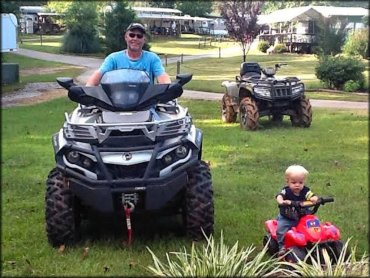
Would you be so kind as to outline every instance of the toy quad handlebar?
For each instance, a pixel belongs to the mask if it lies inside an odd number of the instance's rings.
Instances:
[[[300,214],[314,214],[316,213],[318,209],[321,205],[325,205],[327,203],[334,202],[334,198],[332,197],[320,197],[316,203],[314,203],[311,201],[291,201],[291,203],[290,205],[284,204],[278,206],[281,207],[279,206],[290,207],[295,207],[299,212],[300,210]],[[307,213],[307,209],[313,207],[313,209],[312,210],[308,210],[309,212]]]

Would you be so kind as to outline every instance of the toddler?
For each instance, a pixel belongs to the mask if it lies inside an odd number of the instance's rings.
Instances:
[[[305,180],[309,172],[302,166],[298,165],[291,165],[286,169],[285,174],[285,178],[286,184],[284,188],[276,195],[276,199],[279,205],[290,205],[292,201],[303,201],[308,200],[314,203],[318,202],[318,198],[305,184]],[[286,251],[284,247],[284,237],[286,232],[293,227],[297,225],[299,219],[296,217],[292,217],[287,211],[288,207],[280,206],[280,212],[277,218],[278,223],[277,228],[277,238],[279,249],[279,256],[285,255]]]

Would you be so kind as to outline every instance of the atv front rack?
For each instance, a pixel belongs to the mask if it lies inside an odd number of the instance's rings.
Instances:
[[[183,134],[187,134],[190,130],[192,125],[192,118],[187,114],[187,110],[185,110],[185,116],[178,119],[154,120],[146,122],[122,123],[74,123],[68,113],[65,113],[65,117],[66,121],[63,128],[64,135],[66,139],[74,140],[88,143],[89,142],[97,141],[102,144],[107,139],[113,136],[117,137],[121,136],[125,137],[135,135],[141,135],[145,136],[154,142],[159,137],[165,137],[165,138],[178,136]]]

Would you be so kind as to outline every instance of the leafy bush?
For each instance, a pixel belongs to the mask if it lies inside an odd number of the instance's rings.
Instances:
[[[66,34],[64,35],[61,50],[65,52],[78,53],[92,53],[100,51],[100,46],[98,34],[96,27],[97,25],[97,18],[96,5],[94,2],[74,1],[68,8],[65,14],[65,19],[67,30]]]
[[[287,51],[286,46],[284,44],[280,43],[279,43],[275,45],[274,48],[274,52],[277,53],[283,53]]]
[[[267,50],[270,46],[268,42],[263,40],[261,40],[260,42],[259,40],[258,46],[258,50],[261,52],[266,53]]]
[[[357,81],[349,80],[345,82],[344,87],[344,91],[349,92],[353,92],[358,91],[361,87],[360,83]]]
[[[318,65],[315,69],[315,73],[318,79],[324,82],[329,88],[342,89],[345,83],[350,80],[357,81],[362,88],[364,81],[364,77],[362,73],[365,69],[365,67],[361,61],[357,59],[352,57],[335,56],[322,56],[319,61]]]
[[[367,58],[370,57],[368,44],[369,28],[364,29],[358,30],[350,34],[346,41],[344,46],[343,49],[344,53],[348,54],[349,55],[359,55],[363,58]]]

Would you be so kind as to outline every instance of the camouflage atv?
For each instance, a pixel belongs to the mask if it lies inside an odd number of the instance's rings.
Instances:
[[[230,123],[236,122],[237,114],[240,113],[240,128],[247,130],[256,130],[258,126],[259,117],[267,116],[276,122],[282,122],[284,115],[290,116],[290,119],[293,126],[304,127],[310,127],[312,120],[312,108],[309,99],[304,95],[305,87],[301,80],[296,77],[288,77],[281,79],[275,78],[275,73],[281,66],[287,64],[276,64],[275,67],[269,67],[262,69],[258,63],[253,62],[241,63],[240,76],[236,76],[235,82],[225,81],[221,84],[226,88],[226,92],[223,96],[221,110],[223,122]]]

